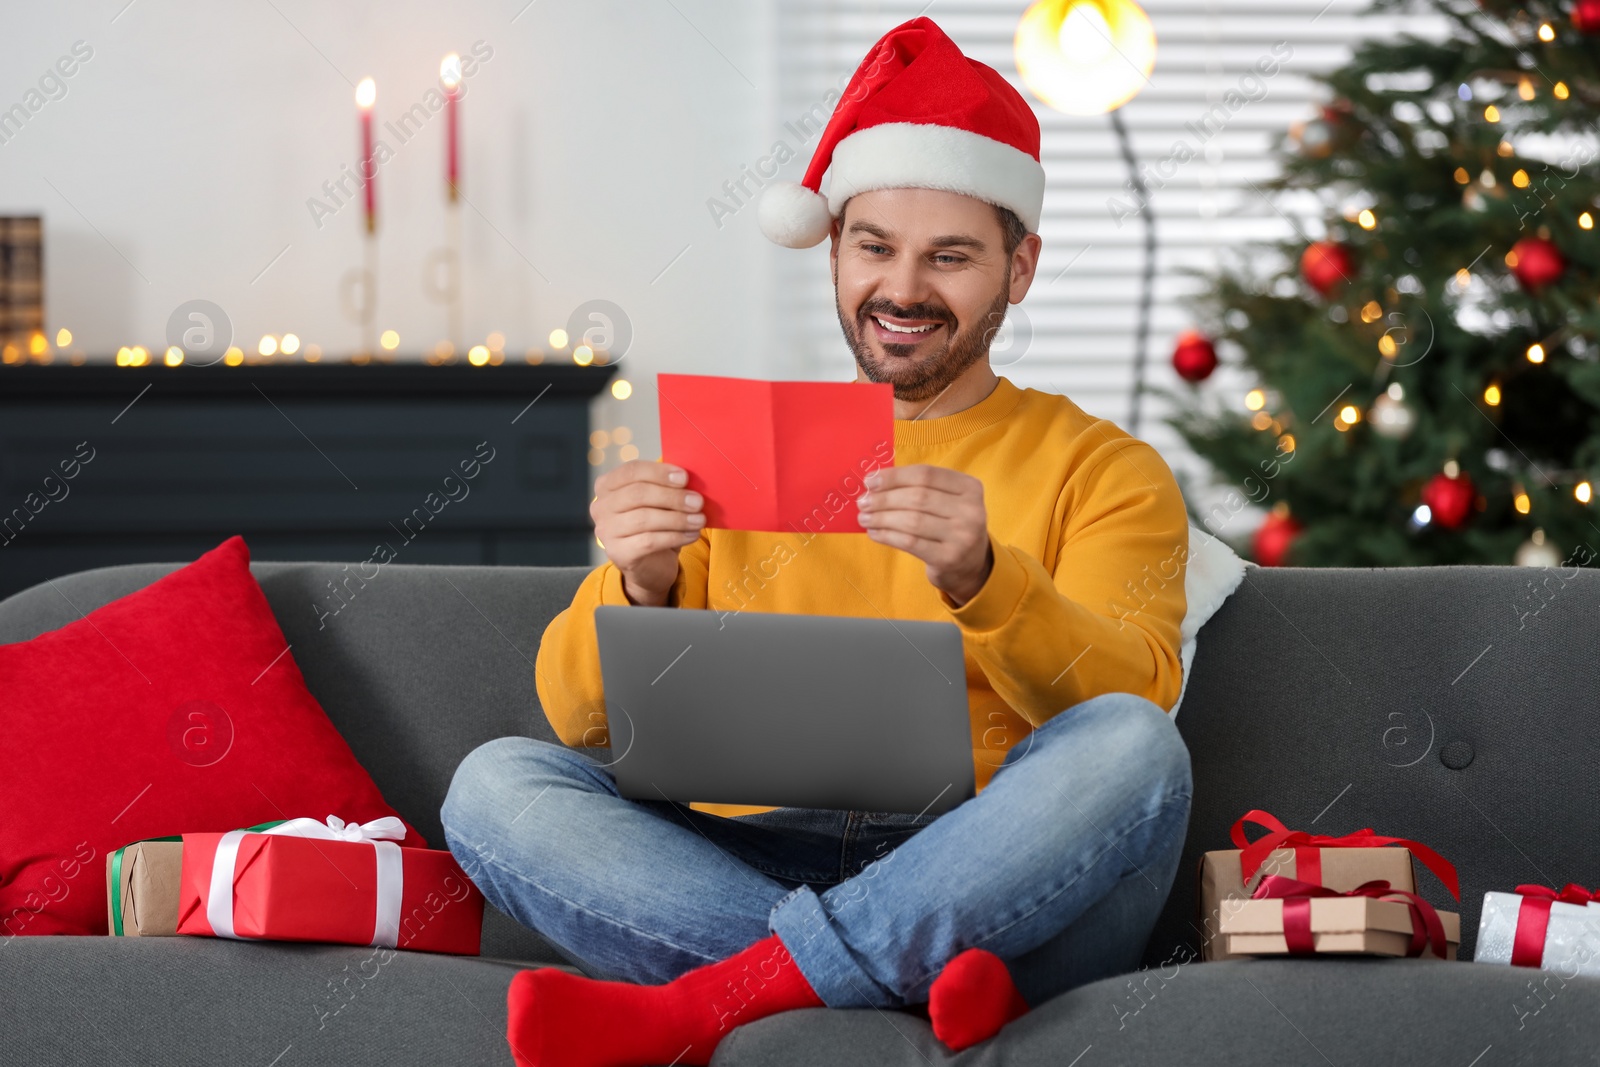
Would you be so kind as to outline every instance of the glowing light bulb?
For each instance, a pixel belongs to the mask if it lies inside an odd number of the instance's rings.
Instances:
[[[1155,32],[1148,16],[1134,0],[1037,0],[1023,13],[1014,36],[1013,49],[1018,72],[1027,88],[1046,105],[1070,115],[1102,114],[1123,105],[1148,83],[1156,52]]]

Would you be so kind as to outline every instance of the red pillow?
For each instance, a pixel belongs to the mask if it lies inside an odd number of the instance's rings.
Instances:
[[[225,831],[275,819],[334,815],[361,822],[395,814],[305,685],[265,596],[249,570],[249,550],[237,535],[193,563],[60,629],[21,643],[0,646],[0,937],[22,934],[107,934],[105,855],[136,839],[190,832]],[[420,834],[408,826],[407,846],[425,846]]]

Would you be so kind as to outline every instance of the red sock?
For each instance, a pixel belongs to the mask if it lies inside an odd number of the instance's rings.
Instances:
[[[719,1041],[734,1027],[781,1011],[823,1005],[775,933],[720,962],[698,967],[661,986],[594,980],[554,968],[521,971],[513,979],[508,992],[508,1038],[517,1067],[636,1067],[666,1063],[705,1067]]]
[[[991,952],[975,947],[961,953],[948,962],[932,984],[929,996],[929,1015],[935,1035],[951,1049],[959,1051],[994,1036],[1003,1026],[1026,1013],[1030,1008],[1016,988],[1004,962]]]

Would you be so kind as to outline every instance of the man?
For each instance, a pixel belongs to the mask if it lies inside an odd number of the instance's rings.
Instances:
[[[986,351],[1009,303],[1020,303],[1036,276],[1043,183],[1037,117],[998,73],[965,57],[931,20],[919,17],[888,33],[861,64],[834,113],[801,186],[775,187],[761,205],[763,230],[782,243],[804,248],[828,237],[840,322],[863,381],[894,384],[895,465],[874,472],[856,503],[866,534],[819,534],[802,543],[788,534],[704,529],[703,502],[672,464],[635,460],[599,477],[591,513],[607,557],[545,632],[535,667],[540,702],[563,745],[510,737],[476,749],[459,768],[442,812],[448,844],[489,898],[602,981],[548,968],[517,974],[508,993],[510,1041],[518,1064],[704,1064],[730,1027],[795,1007],[926,1007],[937,1036],[958,1049],[989,1037],[1009,1020],[1069,986],[1135,968],[1174,876],[1190,806],[1189,756],[1165,712],[1178,698],[1188,519],[1172,474],[1153,449],[1060,396],[1021,389],[992,373]],[[639,801],[619,797],[603,754],[582,751],[608,743],[592,610],[605,603],[955,621],[963,635],[978,795],[941,816]],[[831,164],[828,200],[816,191]]]

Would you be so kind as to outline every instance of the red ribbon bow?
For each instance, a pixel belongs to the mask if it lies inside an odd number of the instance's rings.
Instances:
[[[1416,894],[1394,888],[1385,880],[1370,881],[1348,892],[1338,892],[1320,885],[1277,875],[1265,876],[1252,895],[1254,899],[1282,899],[1284,933],[1290,955],[1315,955],[1314,939],[1311,929],[1311,898],[1367,897],[1407,904],[1412,920],[1412,938],[1406,956],[1419,957],[1428,946],[1440,960],[1447,959],[1447,940],[1442,922],[1434,908]]]
[[[1235,846],[1241,850],[1241,870],[1243,881],[1248,882],[1271,852],[1280,848],[1294,848],[1298,879],[1310,883],[1321,882],[1320,848],[1365,848],[1398,845],[1405,847],[1444,883],[1455,899],[1460,900],[1459,880],[1454,866],[1433,850],[1412,840],[1375,834],[1371,828],[1365,828],[1343,836],[1314,835],[1306,832],[1289,830],[1282,822],[1268,812],[1257,809],[1246,813],[1233,825],[1230,835]],[[1268,829],[1268,833],[1252,842],[1244,833],[1247,823]]]
[[[1515,892],[1522,897],[1516,927],[1510,965],[1537,968],[1541,966],[1552,904],[1558,901],[1581,905],[1600,900],[1600,890],[1591,891],[1575,883],[1570,883],[1560,891],[1540,885],[1528,884],[1516,886]]]

